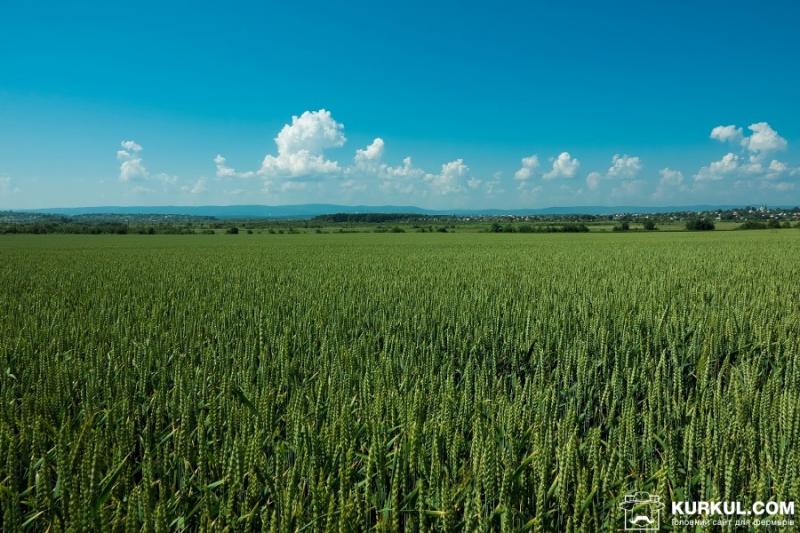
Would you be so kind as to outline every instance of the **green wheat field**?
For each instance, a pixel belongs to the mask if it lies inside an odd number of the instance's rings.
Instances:
[[[620,503],[627,492],[649,491],[665,500],[800,500],[800,234],[795,231],[544,235],[504,234],[392,234],[128,236],[9,236],[0,238],[0,502],[3,531],[349,531],[371,529],[382,531],[616,531],[622,526]]]

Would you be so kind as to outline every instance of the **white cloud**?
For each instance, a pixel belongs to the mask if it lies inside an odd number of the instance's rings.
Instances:
[[[668,168],[664,168],[659,171],[660,177],[659,183],[663,185],[673,187],[677,187],[683,184],[684,178],[682,172]]]
[[[116,156],[120,163],[119,181],[128,182],[147,179],[149,174],[139,154],[142,150],[142,146],[131,140],[123,140],[121,144],[122,149],[117,151]]]
[[[785,149],[789,143],[782,137],[766,122],[760,122],[749,125],[748,128],[752,133],[749,137],[745,137],[742,141],[743,146],[751,152],[762,153],[766,153]]]
[[[784,163],[777,160],[772,160],[768,168],[772,172],[779,173],[783,173],[788,170],[788,166]]]
[[[745,135],[742,129],[734,125],[714,127],[711,132],[711,138],[724,142],[738,144],[741,148],[739,154],[730,152],[723,156],[721,160],[712,162],[708,165],[701,168],[694,177],[696,183],[720,181],[730,176],[738,178],[733,185],[739,189],[758,187],[763,188],[776,188],[759,182],[766,180],[776,180],[799,173],[800,169],[793,169],[783,162],[773,159],[767,164],[767,155],[787,148],[788,142],[766,122],[758,122],[748,125],[749,136]],[[788,190],[786,185],[781,185],[782,190]]]
[[[408,156],[403,159],[401,166],[395,166],[381,165],[377,176],[381,179],[381,189],[388,191],[393,191],[405,194],[410,194],[414,192],[425,174],[423,170],[414,166],[411,156]]]
[[[235,171],[233,168],[226,166],[226,158],[220,154],[217,154],[214,159],[214,161],[216,168],[216,175],[219,177],[231,177],[235,176]]]
[[[677,191],[686,191],[687,188],[684,184],[684,177],[682,172],[669,168],[664,168],[659,171],[660,179],[653,197],[658,199],[666,197]]]
[[[132,140],[125,140],[121,142],[122,148],[128,151],[133,152],[138,152],[142,150],[142,146]]]
[[[323,152],[327,149],[343,146],[346,141],[343,131],[344,126],[334,120],[330,112],[324,109],[316,111],[306,111],[299,116],[293,116],[291,124],[285,124],[274,140],[277,147],[277,155],[267,155],[264,159],[259,173],[267,177],[303,177],[335,173],[340,171],[338,162],[325,159]]]
[[[522,181],[528,180],[536,171],[540,165],[539,160],[537,155],[530,155],[532,156],[525,157],[521,159],[521,167],[515,172],[514,177],[515,180]]]
[[[255,176],[255,172],[251,171],[241,172],[236,171],[235,169],[227,165],[227,161],[225,157],[218,153],[213,159],[216,169],[216,176],[222,178],[250,178]]]
[[[467,182],[467,187],[468,185],[469,189],[474,190],[478,189],[481,185],[482,184],[482,180],[474,177],[471,177]]]
[[[433,191],[438,194],[447,194],[461,192],[463,188],[460,181],[469,173],[469,167],[464,163],[463,158],[448,162],[442,165],[441,170],[438,174],[426,174],[424,180],[430,184]]]
[[[694,177],[695,182],[719,181],[732,174],[739,169],[740,158],[735,154],[730,152],[723,156],[721,160],[713,162],[706,166],[702,167]]]
[[[739,143],[743,138],[743,134],[742,129],[734,125],[729,125],[725,126],[718,126],[713,128],[710,135],[710,138],[723,142],[730,142]]]
[[[599,172],[593,171],[587,175],[586,180],[587,187],[591,190],[596,190],[599,186],[600,182],[603,177]]]
[[[615,154],[612,158],[612,165],[607,172],[607,176],[611,178],[631,178],[636,176],[641,169],[641,163],[640,158],[636,156],[632,156]]]
[[[611,165],[608,169],[605,174],[595,171],[590,172],[586,178],[586,184],[588,189],[592,191],[597,190],[600,186],[603,180],[617,179],[631,180],[638,175],[642,168],[641,159],[637,156],[632,156],[615,154],[612,158]],[[621,189],[614,189],[619,192]]]
[[[383,167],[385,172],[389,177],[398,177],[402,178],[415,177],[421,177],[425,172],[414,166],[411,156],[407,156],[402,161],[402,165],[394,167],[390,166]]]
[[[357,149],[354,159],[356,166],[369,167],[381,161],[383,155],[385,143],[381,138],[375,138],[372,143],[363,149]]]
[[[201,194],[207,192],[207,180],[205,177],[201,177],[192,185],[185,185],[180,189],[184,192],[192,194]]]
[[[580,165],[578,158],[572,158],[568,152],[562,152],[558,157],[553,160],[552,170],[543,175],[543,179],[548,180],[559,178],[574,178]]]
[[[740,145],[746,150],[753,154],[751,158],[754,162],[768,153],[785,149],[788,145],[787,141],[782,137],[766,122],[758,122],[747,126],[751,133],[749,136],[745,136],[742,129],[734,125],[722,126],[718,126],[712,129],[710,137],[721,142],[729,142]]]

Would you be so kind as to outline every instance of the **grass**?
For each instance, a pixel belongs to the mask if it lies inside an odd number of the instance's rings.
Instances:
[[[456,530],[615,531],[623,526],[619,503],[628,491],[649,491],[665,499],[794,500],[800,498],[800,286],[797,274],[800,234],[793,231],[601,234],[414,234],[179,236],[9,236],[0,238],[0,499],[3,530],[354,530]]]

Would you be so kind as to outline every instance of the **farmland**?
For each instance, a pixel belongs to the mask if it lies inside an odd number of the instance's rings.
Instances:
[[[616,531],[622,526],[620,503],[626,493],[639,490],[674,500],[800,500],[800,231],[549,234],[427,233],[260,235],[12,235],[0,237],[0,498],[3,530],[336,530],[457,530]]]

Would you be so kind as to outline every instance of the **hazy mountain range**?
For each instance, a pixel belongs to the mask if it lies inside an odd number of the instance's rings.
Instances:
[[[386,205],[374,205],[301,204],[276,206],[260,205],[233,205],[223,206],[217,205],[195,206],[100,206],[33,209],[23,211],[30,212],[71,216],[95,214],[134,215],[175,215],[213,217],[225,219],[242,218],[308,218],[320,215],[339,213],[402,213],[426,215],[487,216],[516,215],[568,215],[572,214],[603,215],[622,213],[661,213],[695,211],[693,212],[740,208],[743,206],[709,205],[648,207],[644,206],[573,206],[521,209],[427,209],[414,206]]]

